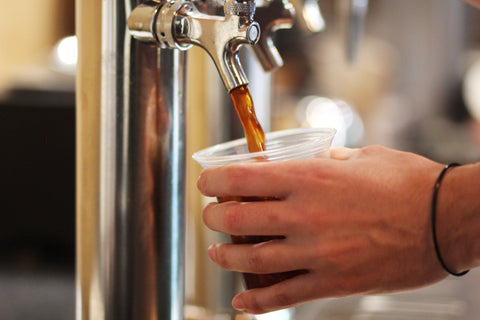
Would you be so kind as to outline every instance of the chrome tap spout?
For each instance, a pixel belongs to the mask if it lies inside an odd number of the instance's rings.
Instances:
[[[155,41],[163,48],[174,48],[182,50],[186,50],[193,45],[202,47],[211,57],[217,68],[225,86],[228,91],[242,85],[248,84],[248,80],[245,74],[238,57],[238,50],[240,45],[256,43],[260,36],[260,25],[252,19],[255,11],[255,1],[246,1],[226,0],[224,4],[224,16],[212,15],[201,13],[192,2],[174,1],[166,3],[151,2],[141,5],[135,9],[129,17],[128,24],[133,36],[140,40]]]

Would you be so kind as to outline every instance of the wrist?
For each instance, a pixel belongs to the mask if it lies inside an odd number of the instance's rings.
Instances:
[[[438,193],[436,211],[436,235],[438,247],[445,264],[451,271],[458,273],[471,268],[478,266],[480,261],[480,243],[479,239],[480,221],[480,206],[479,202],[480,184],[480,165],[466,165],[449,169],[444,176]]]

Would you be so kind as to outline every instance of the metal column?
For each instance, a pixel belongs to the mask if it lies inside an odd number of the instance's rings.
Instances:
[[[178,50],[161,49],[152,44],[138,42],[131,37],[125,25],[130,9],[138,5],[137,1],[103,0],[77,0],[77,34],[79,42],[79,57],[77,83],[77,320],[137,319],[183,320],[184,291],[184,113],[185,53]]]

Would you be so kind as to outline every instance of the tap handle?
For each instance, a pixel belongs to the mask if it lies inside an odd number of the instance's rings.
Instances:
[[[279,67],[283,66],[283,61],[273,41],[272,37],[274,32],[280,29],[287,29],[292,27],[295,14],[295,10],[292,4],[286,0],[274,0],[269,2],[267,6],[257,8],[255,14],[255,20],[259,23],[262,33],[258,42],[253,48],[253,50],[260,63],[265,71],[271,71]]]

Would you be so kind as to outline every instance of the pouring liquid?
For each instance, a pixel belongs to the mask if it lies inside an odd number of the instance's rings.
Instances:
[[[259,152],[265,150],[265,134],[260,124],[257,119],[252,98],[249,89],[245,84],[232,90],[230,94],[232,100],[236,111],[243,128],[246,139],[249,152]]]
[[[230,93],[232,100],[240,121],[244,130],[245,135],[249,152],[257,152],[265,150],[265,134],[260,124],[257,119],[251,95],[247,86],[243,85],[232,90]],[[293,277],[306,272],[301,270],[286,272],[271,274],[261,274],[243,273],[244,284],[247,289],[266,287]],[[233,244],[254,244],[284,238],[283,236],[240,236],[230,235]],[[232,201],[249,202],[256,201],[275,200],[275,198],[249,197],[220,197],[218,202]]]

